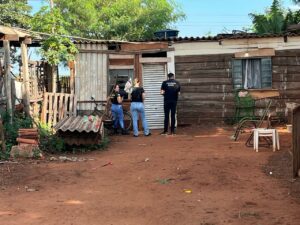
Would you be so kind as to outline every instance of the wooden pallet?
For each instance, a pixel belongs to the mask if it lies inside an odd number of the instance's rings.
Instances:
[[[76,109],[77,103],[76,96],[73,94],[61,93],[55,93],[45,92],[44,94],[43,109],[42,107],[41,121],[48,124],[52,126],[56,125],[56,123],[62,119],[67,116],[76,116]]]

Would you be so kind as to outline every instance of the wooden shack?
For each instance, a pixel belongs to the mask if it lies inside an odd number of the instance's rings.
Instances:
[[[80,40],[75,41],[79,48],[75,64],[75,90],[78,100],[77,110],[84,112],[93,110],[94,106],[90,96],[93,96],[98,102],[105,101],[117,79],[123,83],[131,78],[139,78],[142,82],[148,96],[145,104],[147,117],[151,128],[161,128],[163,123],[163,99],[159,93],[161,82],[166,79],[167,72],[175,72],[176,79],[182,84],[181,95],[178,105],[178,112],[177,117],[179,125],[190,124],[200,124],[208,122],[217,123],[229,122],[234,117],[235,107],[234,93],[238,88],[254,89],[269,92],[273,90],[279,91],[280,96],[275,98],[272,109],[279,117],[287,117],[288,110],[286,105],[290,103],[300,103],[300,62],[299,58],[300,48],[300,34],[271,35],[241,34],[227,34],[210,37],[173,38],[146,40],[142,42],[94,41]],[[265,106],[265,100],[256,101],[256,114],[260,114]],[[257,71],[256,78],[252,78],[250,68]],[[248,74],[246,80],[244,74]]]
[[[76,43],[79,49],[79,53],[76,58],[75,65],[75,93],[77,97],[77,110],[81,113],[87,113],[93,110],[94,104],[90,97],[95,97],[97,102],[105,102],[115,83],[120,84],[122,88],[128,80],[138,77],[147,93],[147,99],[145,102],[145,109],[150,128],[161,128],[163,125],[163,99],[160,93],[160,87],[163,80],[165,80],[168,71],[174,71],[174,49],[169,47],[167,42],[120,42],[116,41],[86,40],[77,40]],[[125,107],[129,107],[129,101],[125,101]]]
[[[287,109],[286,104],[290,102],[300,103],[300,35],[295,34],[275,35],[238,34],[234,35],[219,35],[215,37],[201,38],[176,38],[172,40],[172,46],[175,50],[175,71],[177,80],[182,84],[182,94],[178,106],[178,124],[200,124],[208,122],[217,123],[227,121],[234,116],[235,108],[234,94],[236,89],[242,88],[257,89],[268,91],[273,89],[279,90],[280,94],[272,106],[272,110],[278,115],[283,117],[287,116]],[[251,71],[247,72],[249,78],[245,79],[245,65],[249,64],[248,70],[252,67],[257,70],[256,74],[260,74],[259,82],[246,84],[245,80],[251,78]],[[263,109],[265,104],[264,100],[256,101],[256,113],[259,114]]]

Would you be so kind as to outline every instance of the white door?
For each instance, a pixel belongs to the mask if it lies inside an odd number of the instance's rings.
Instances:
[[[163,101],[163,97],[160,93],[161,85],[164,80],[166,80],[166,65],[160,64],[143,64],[143,86],[146,94],[146,98],[144,103],[145,107],[146,118],[150,129],[160,129],[164,127],[164,118]]]

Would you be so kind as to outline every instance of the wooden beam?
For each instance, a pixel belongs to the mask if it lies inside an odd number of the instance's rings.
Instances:
[[[280,95],[279,90],[277,89],[248,89],[249,92],[251,96],[255,99],[261,99],[273,97],[279,97]]]
[[[70,61],[68,64],[70,71],[70,93],[73,94],[74,94],[75,90],[75,61]]]
[[[29,76],[28,59],[27,45],[23,42],[21,44],[21,56],[22,62],[23,80],[23,87],[24,89],[22,94],[23,96],[23,100],[24,104],[25,114],[28,116],[30,116],[30,86],[29,82],[30,82]]]
[[[15,41],[19,41],[19,36],[16,34],[4,34],[6,35],[1,36],[0,40]]]
[[[134,78],[140,79],[139,80],[142,86],[143,84],[143,83],[140,70],[140,56],[139,54],[135,54],[134,63]]]
[[[10,116],[10,121],[11,125],[13,121],[12,119],[13,115],[12,94],[12,90],[11,83],[12,83],[11,78],[10,67],[11,69],[10,58],[10,44],[8,40],[4,40],[3,42],[4,52],[4,63],[5,73],[4,71],[5,77],[5,88],[7,100],[7,111]]]
[[[128,51],[140,51],[145,50],[160,49],[164,49],[168,48],[168,43],[166,42],[154,42],[150,43],[146,42],[141,42],[143,43],[122,43],[121,46],[121,50]]]
[[[140,60],[140,63],[166,63],[171,62],[171,58],[161,57],[149,57],[145,58],[141,58]]]
[[[134,59],[134,55],[132,54],[127,55],[129,54],[125,55],[126,54],[119,55],[113,54],[109,54],[109,59]]]
[[[132,59],[119,59],[113,58],[115,59],[109,59],[109,65],[134,65],[134,61],[133,57]]]
[[[79,49],[79,53],[94,53],[111,54],[126,55],[130,54],[145,53],[153,53],[162,52],[173,51],[176,49],[172,48],[162,48],[158,49],[153,49],[135,50],[123,50],[119,51],[113,50],[93,50],[83,49]]]
[[[134,69],[134,65],[109,65],[109,69]]]
[[[275,50],[272,48],[260,48],[262,49],[252,50],[240,52],[235,53],[235,58],[243,58],[260,57],[266,57],[275,56]]]

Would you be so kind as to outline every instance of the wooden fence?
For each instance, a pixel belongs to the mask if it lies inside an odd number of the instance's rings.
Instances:
[[[65,117],[68,116],[76,116],[76,109],[77,103],[76,96],[73,94],[59,93],[55,93],[45,92],[44,95],[43,107],[42,110],[41,121],[48,124],[53,126],[59,121]]]

